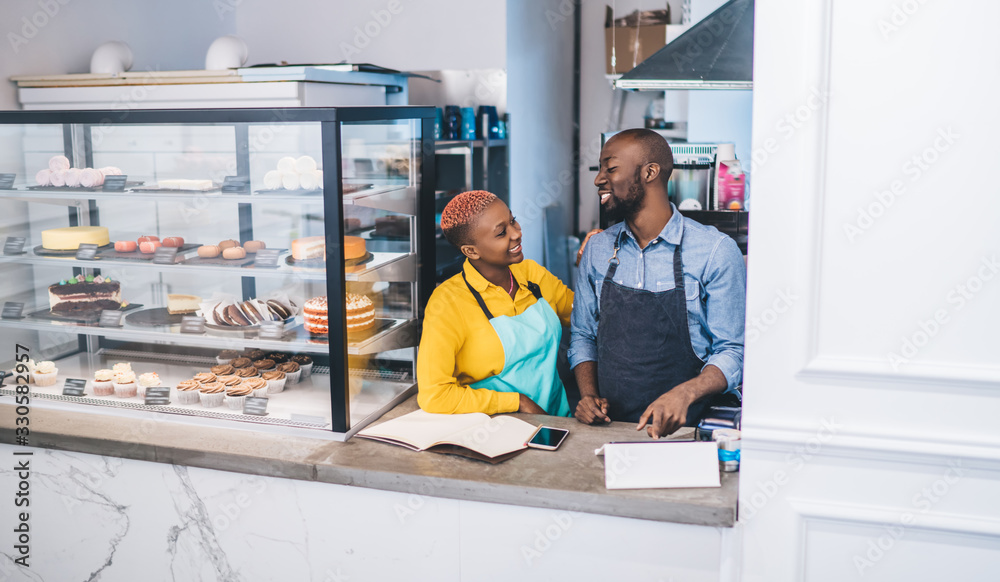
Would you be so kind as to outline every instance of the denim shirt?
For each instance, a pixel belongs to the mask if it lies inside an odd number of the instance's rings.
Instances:
[[[683,240],[681,248],[689,330],[694,354],[708,364],[716,366],[726,377],[729,391],[733,391],[742,381],[746,291],[746,271],[744,259],[734,240],[711,227],[682,216],[672,203],[673,215],[659,235],[642,250],[624,221],[592,237],[585,248],[577,278],[575,300],[571,318],[571,340],[568,356],[571,367],[587,361],[597,361],[597,333],[601,291],[616,239],[621,239],[617,257],[621,261],[613,280],[623,286],[656,292],[674,289],[673,262],[674,247]]]

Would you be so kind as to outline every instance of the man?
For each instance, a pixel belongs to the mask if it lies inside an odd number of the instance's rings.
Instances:
[[[623,221],[592,237],[582,256],[571,323],[572,337],[568,356],[582,395],[574,416],[587,425],[614,420],[635,422],[653,438],[665,436],[684,426],[697,424],[709,395],[735,390],[742,378],[745,301],[745,263],[735,241],[717,230],[683,217],[668,199],[667,186],[673,163],[672,151],[661,135],[646,129],[630,129],[615,135],[603,146],[596,184],[601,203],[611,219]]]

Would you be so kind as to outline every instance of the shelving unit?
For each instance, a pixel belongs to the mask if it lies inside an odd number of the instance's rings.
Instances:
[[[0,141],[22,143],[23,161],[0,169],[17,175],[11,189],[0,190],[0,199],[23,202],[46,219],[25,223],[23,252],[0,255],[0,272],[29,286],[29,291],[0,284],[0,300],[24,303],[23,318],[0,318],[0,328],[32,337],[33,359],[53,360],[60,370],[58,386],[34,390],[42,399],[88,405],[239,420],[260,424],[322,428],[345,439],[415,390],[415,359],[423,308],[434,285],[434,218],[433,109],[417,107],[337,108],[333,109],[133,111],[112,129],[135,136],[135,152],[104,149],[93,131],[114,112],[0,112]],[[240,409],[146,405],[141,399],[94,396],[89,389],[95,370],[135,357],[137,371],[157,371],[176,401],[175,384],[209,368],[220,350],[251,350],[312,356],[315,367],[328,372],[292,389],[303,394],[275,394],[267,416],[250,418]],[[279,252],[276,265],[260,267],[253,263],[194,264],[197,247],[179,252],[173,264],[98,254],[94,260],[36,253],[44,229],[54,226],[108,226],[112,241],[133,238],[132,231],[182,237],[191,245],[215,244],[220,239],[263,240]],[[209,303],[220,291],[242,302],[256,297],[287,296],[297,313],[285,322],[280,336],[263,338],[255,327],[223,328],[207,325],[203,333],[188,333],[177,321],[130,322],[130,315],[165,306],[166,293],[178,288]],[[104,271],[121,283],[123,299],[142,306],[125,312],[120,327],[51,318],[46,288],[62,277],[100,274]],[[50,155],[64,154],[74,167],[97,167],[117,157],[133,184],[123,192],[34,186],[28,179]],[[172,175],[161,167],[201,168],[219,164],[226,161],[225,172],[250,184],[244,192],[149,192],[149,185]],[[321,189],[310,191],[263,190],[262,176],[282,157],[311,154],[324,171]],[[345,296],[348,291],[371,298],[377,311],[375,329],[349,333]],[[319,235],[326,238],[325,261],[301,266],[290,260],[292,239]],[[306,330],[302,306],[309,298],[329,296],[329,334],[317,335]],[[345,261],[345,236],[362,236],[368,248],[361,264]],[[82,397],[61,395],[64,376],[87,379],[88,394]],[[186,148],[163,151],[156,134],[178,132]],[[405,226],[409,236],[377,236],[377,220]],[[68,209],[63,219],[53,218],[52,205]],[[14,361],[0,362],[0,370],[13,370]],[[204,178],[204,172],[187,170],[187,177]],[[207,140],[214,128],[225,139]],[[146,134],[157,145],[142,149]],[[179,211],[184,207],[197,209],[191,216]],[[11,355],[15,346],[2,346]]]

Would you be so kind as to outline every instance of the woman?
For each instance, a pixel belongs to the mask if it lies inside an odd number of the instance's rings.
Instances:
[[[433,292],[426,307],[417,365],[418,403],[425,411],[436,413],[485,413],[524,412],[565,416],[571,415],[565,391],[556,369],[556,359],[563,326],[569,324],[574,292],[538,263],[523,258],[520,226],[504,202],[487,191],[469,191],[454,197],[441,213],[441,225],[446,238],[466,256],[462,272],[448,279]]]

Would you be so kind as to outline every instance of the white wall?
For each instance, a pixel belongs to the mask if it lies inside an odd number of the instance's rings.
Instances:
[[[555,207],[554,222],[558,225],[550,236],[561,237],[568,233],[572,214],[573,123],[572,106],[573,18],[558,19],[560,1],[556,0],[512,0],[507,3],[508,42],[507,49],[508,83],[508,107],[512,117],[510,152],[510,197],[512,209],[524,229],[523,245],[525,257],[542,262],[544,208]],[[555,274],[568,282],[568,273],[554,268]]]
[[[995,204],[998,189],[987,174],[968,169],[982,166],[995,144],[998,115],[993,95],[1000,84],[1000,71],[968,56],[969,39],[975,39],[976,55],[1000,53],[1000,38],[994,32],[1000,6],[859,0],[810,2],[783,0],[757,3],[753,123],[756,164],[749,262],[740,518],[745,528],[744,581],[796,581],[995,580],[1000,556],[1000,440],[996,426],[1000,410],[1000,372],[995,351],[1000,284]]]
[[[174,0],[170,2],[97,0],[7,0],[0,4],[0,30],[5,38],[0,50],[0,77],[24,74],[57,74],[89,72],[90,56],[97,46],[112,39],[128,42],[135,56],[133,71],[203,69],[206,50],[215,38],[231,33],[244,37],[249,47],[249,64],[281,62],[310,63],[365,62],[402,70],[505,68],[506,13],[504,0],[486,0],[473,3],[460,0],[397,0],[331,1],[287,0],[281,3],[265,0]],[[14,84],[0,82],[0,109],[18,109]],[[14,48],[8,34],[23,35],[24,19],[45,24]]]

